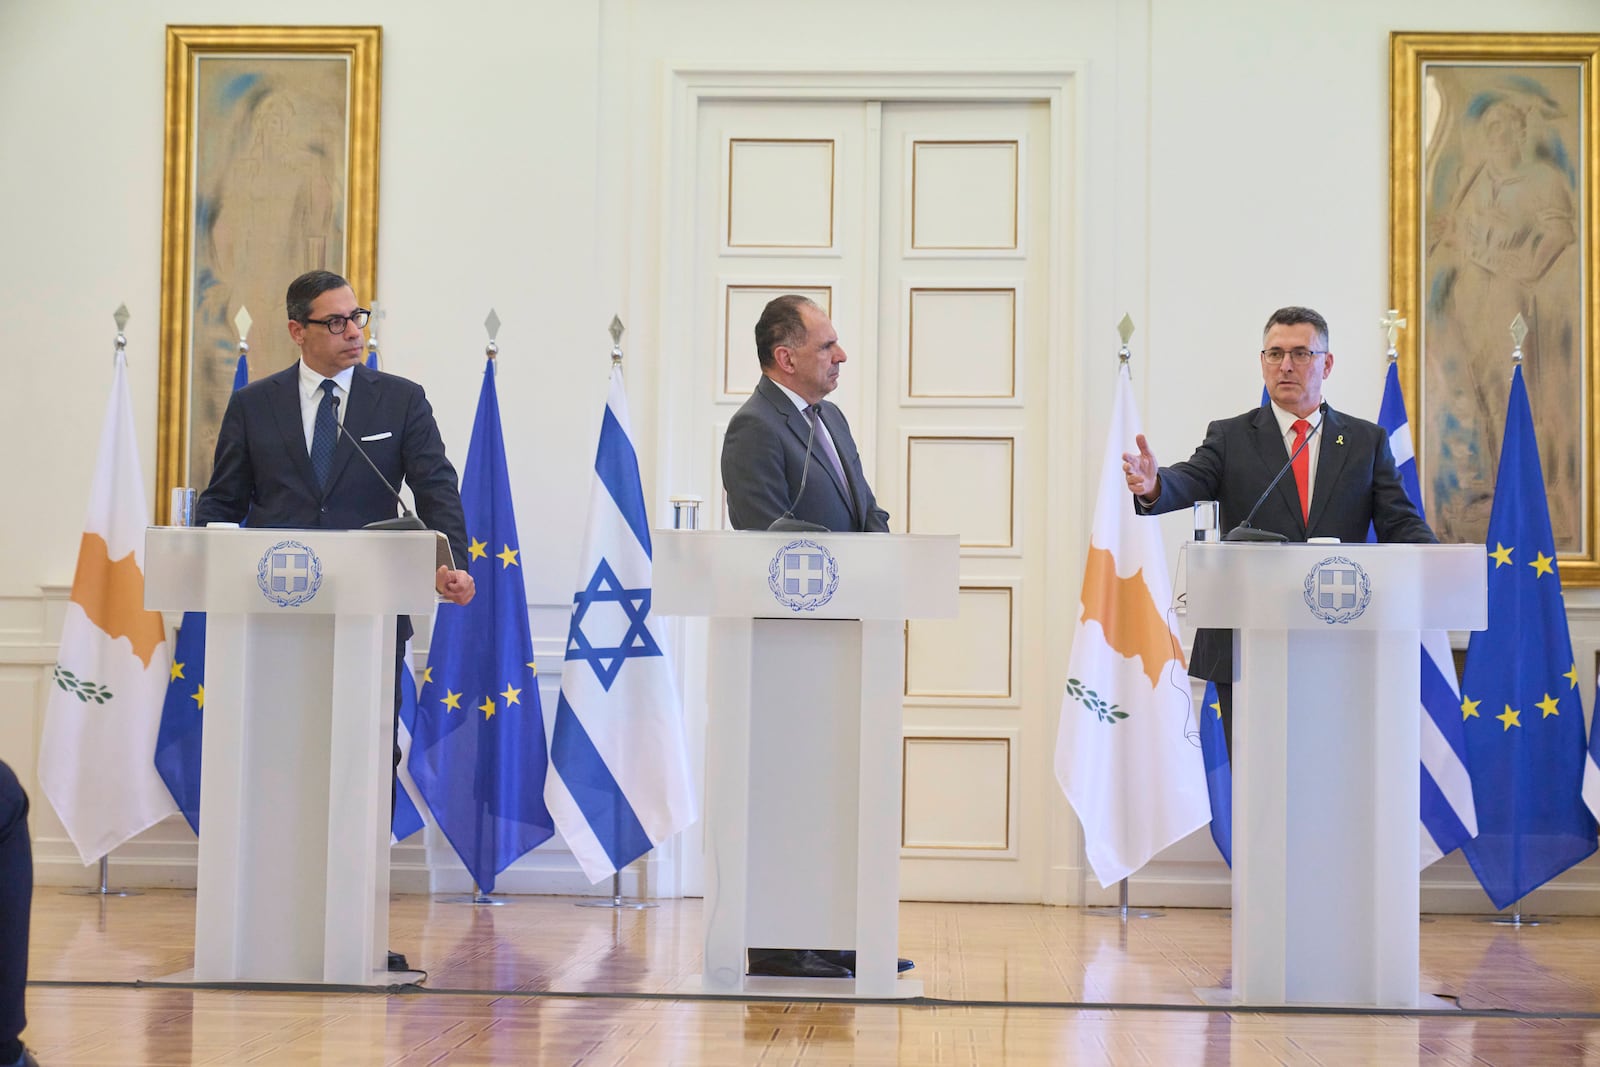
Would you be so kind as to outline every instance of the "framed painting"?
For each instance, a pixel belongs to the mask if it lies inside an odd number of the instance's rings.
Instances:
[[[156,521],[166,522],[171,487],[208,485],[218,429],[232,387],[240,340],[236,324],[243,308],[250,319],[248,363],[252,380],[290,365],[298,356],[284,329],[286,288],[292,279],[310,269],[329,269],[348,277],[362,302],[374,299],[376,263],[381,27],[324,27],[168,26],[167,42]]]
[[[1596,540],[1597,382],[1594,252],[1600,159],[1596,146],[1600,34],[1491,34],[1393,33],[1391,37],[1391,304],[1410,320],[1398,346],[1428,518],[1443,542],[1483,542],[1488,528],[1512,369],[1512,323],[1520,314],[1527,328],[1522,367],[1532,407],[1562,579],[1566,585],[1600,585],[1600,547]]]

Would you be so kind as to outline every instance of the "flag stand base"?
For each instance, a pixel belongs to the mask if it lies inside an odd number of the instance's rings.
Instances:
[[[588,908],[603,908],[627,910],[639,910],[652,909],[658,907],[658,903],[639,900],[626,900],[622,898],[620,890],[620,872],[613,873],[612,884],[612,894],[610,899],[587,900],[576,902],[574,906]]]
[[[66,889],[62,891],[65,895],[74,895],[108,897],[129,897],[142,895],[142,891],[134,890],[109,888],[108,883],[108,859],[103,855],[99,861],[99,885],[95,887],[83,887]]]
[[[1116,918],[1124,922],[1131,918],[1138,919],[1157,918],[1164,917],[1164,911],[1135,908],[1130,908],[1128,882],[1125,877],[1118,883],[1119,903],[1114,907],[1091,907],[1084,910],[1085,915],[1096,917]]]
[[[472,894],[450,897],[440,898],[440,903],[461,904],[468,904],[478,906],[504,906],[508,901],[493,898],[482,893],[475,883]]]

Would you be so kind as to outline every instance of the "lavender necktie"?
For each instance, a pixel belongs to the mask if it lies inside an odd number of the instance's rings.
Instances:
[[[814,431],[816,444],[828,459],[840,485],[845,491],[847,498],[851,497],[850,486],[834,444],[820,417],[820,405],[814,405],[806,409]]]

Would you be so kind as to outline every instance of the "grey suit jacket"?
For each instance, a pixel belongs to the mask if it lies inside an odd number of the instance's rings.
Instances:
[[[1325,407],[1309,519],[1303,517],[1299,494],[1291,473],[1283,476],[1256,514],[1251,526],[1280,533],[1293,542],[1313,537],[1336,537],[1345,542],[1365,542],[1371,527],[1381,542],[1433,543],[1437,539],[1408,498],[1398,475],[1387,434],[1380,426]],[[1218,500],[1223,533],[1242,521],[1273,479],[1290,459],[1270,404],[1232,418],[1211,422],[1204,440],[1188,461],[1159,469],[1160,497],[1147,507],[1134,497],[1134,507],[1141,513],[1164,513],[1193,505],[1196,500]],[[1230,630],[1201,630],[1196,633],[1189,674],[1221,683],[1232,682],[1232,643]]]
[[[888,513],[879,507],[865,476],[857,448],[842,412],[828,400],[821,403],[821,417],[834,443],[848,481],[841,484],[819,442],[813,444],[804,493],[800,494],[809,422],[777,384],[763,374],[754,392],[729,423],[720,460],[730,519],[735,529],[765,530],[793,504],[792,516],[840,532],[888,532]]]

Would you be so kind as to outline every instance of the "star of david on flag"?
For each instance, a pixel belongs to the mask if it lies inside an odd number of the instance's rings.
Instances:
[[[418,694],[409,770],[437,823],[483,893],[492,892],[497,876],[524,854],[552,836],[554,828],[543,799],[548,761],[541,704],[536,681],[527,603],[495,385],[495,364],[487,361],[460,491],[471,545],[468,561],[458,561],[473,577],[477,593],[468,605],[441,604],[437,612],[428,663]]]
[[[574,599],[551,749],[551,773],[546,784],[546,796],[553,819],[590,881],[606,878],[687,826],[697,817],[691,789],[682,718],[674,674],[651,618],[652,548],[637,457],[631,441],[620,365],[614,365],[597,449],[578,587]]]
[[[648,628],[651,588],[625,589],[607,561],[602,557],[586,588],[575,594],[566,659],[588,661],[605,690],[609,690],[626,660],[634,656],[661,656],[662,652]],[[620,609],[624,616],[625,632],[615,645],[595,645],[584,627],[586,618],[597,633],[608,623],[616,624],[615,609]]]

